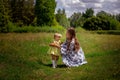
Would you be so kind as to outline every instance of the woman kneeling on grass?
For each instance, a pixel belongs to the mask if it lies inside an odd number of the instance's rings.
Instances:
[[[82,49],[79,44],[78,39],[77,41],[76,36],[74,28],[68,28],[66,35],[66,40],[61,46],[61,53],[63,62],[66,66],[71,67],[75,67],[79,66],[83,64],[86,64],[88,62],[85,60],[84,51],[83,53]]]

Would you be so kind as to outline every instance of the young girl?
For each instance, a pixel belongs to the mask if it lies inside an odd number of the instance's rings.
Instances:
[[[61,34],[57,33],[55,33],[54,36],[54,41],[51,43],[50,44],[51,47],[49,51],[49,54],[51,54],[52,60],[53,69],[54,68],[58,67],[57,66],[57,62],[59,58],[60,52],[60,45],[61,43],[60,38],[63,36]]]
[[[61,46],[61,53],[63,61],[64,64],[69,67],[73,67],[78,66],[84,64],[88,63],[87,62],[85,59],[84,52],[83,52],[81,47],[80,46],[78,40],[77,40],[74,28],[69,28],[67,31],[66,36],[66,40]]]

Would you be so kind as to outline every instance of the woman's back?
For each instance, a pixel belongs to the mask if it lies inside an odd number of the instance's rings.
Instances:
[[[62,57],[64,64],[65,64],[70,67],[75,66],[77,66],[87,63],[87,61],[85,59],[84,53],[81,47],[79,47],[81,48],[77,51],[74,50],[75,43],[75,39],[72,39],[71,43],[70,41],[69,49],[67,49],[67,46],[68,42],[67,41],[61,45],[61,51]]]

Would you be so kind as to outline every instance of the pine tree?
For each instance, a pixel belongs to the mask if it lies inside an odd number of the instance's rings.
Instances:
[[[34,12],[34,0],[25,0],[24,3],[23,13],[24,17],[23,15],[23,21],[25,25],[29,25],[32,24],[33,21],[35,17]]]
[[[60,9],[59,8],[56,14],[56,19],[57,21],[61,26],[66,27],[66,28],[70,26],[70,23],[67,18],[66,15],[65,9],[62,10]]]
[[[8,32],[8,23],[10,19],[9,14],[10,10],[9,12],[9,0],[0,0],[0,32]]]
[[[55,0],[48,0],[50,1],[46,0],[36,0],[35,9],[35,14],[37,18],[37,25],[40,26],[47,25],[51,26],[53,23],[54,17],[54,13],[56,5],[56,4]]]
[[[24,15],[23,14],[24,1],[25,0],[12,0],[10,1],[11,5],[11,14],[12,22],[17,24],[21,26],[23,25],[23,20],[22,22],[23,18]]]
[[[88,9],[84,12],[86,13],[83,13],[83,17],[88,18],[92,17],[94,14],[94,10],[91,8],[86,8]]]
[[[34,0],[10,0],[11,4],[11,8],[12,12],[11,10],[12,16],[12,22],[15,23],[16,23],[20,26],[25,25],[29,25],[33,22],[34,18]]]

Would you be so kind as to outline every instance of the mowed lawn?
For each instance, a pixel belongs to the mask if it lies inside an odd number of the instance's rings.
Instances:
[[[51,59],[47,52],[49,48],[48,44],[53,40],[53,33],[14,33],[0,34],[0,80],[120,80],[120,35],[108,35],[102,34],[100,35],[96,34],[92,34],[88,32],[79,32],[78,31],[77,36],[80,42],[80,44],[83,49],[85,53],[86,58],[88,62],[89,63],[78,67],[71,68],[67,68],[67,67],[63,65],[61,58],[59,59],[58,64],[58,68],[55,69],[51,68]],[[65,36],[63,36],[63,41],[65,40]]]

